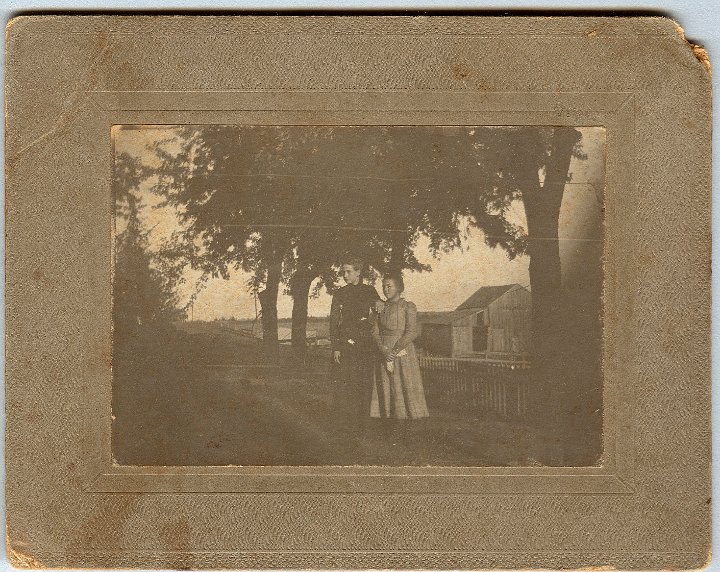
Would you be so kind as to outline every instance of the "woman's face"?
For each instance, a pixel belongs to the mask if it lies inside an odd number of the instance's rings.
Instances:
[[[396,296],[399,292],[394,280],[390,279],[384,279],[382,286],[384,295],[387,299],[391,299]]]

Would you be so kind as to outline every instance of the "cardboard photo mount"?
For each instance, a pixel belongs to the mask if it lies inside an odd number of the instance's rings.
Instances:
[[[7,547],[12,564],[21,568],[558,568],[693,569],[705,566],[710,559],[710,73],[705,52],[685,41],[678,24],[664,18],[426,16],[29,16],[13,19],[7,27],[6,122],[6,383]],[[112,357],[111,279],[112,269],[111,127],[120,124],[170,125],[207,123],[258,125],[557,125],[605,127],[607,135],[604,257],[603,462],[600,467],[443,468],[313,467],[132,467],[113,464],[110,448]]]

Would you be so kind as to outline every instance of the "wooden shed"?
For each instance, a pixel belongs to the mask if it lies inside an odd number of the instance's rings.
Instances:
[[[499,286],[489,286],[480,288],[454,311],[444,312],[419,312],[418,319],[421,331],[417,344],[428,356],[500,359],[527,359],[531,348],[531,293],[525,288],[517,284]]]

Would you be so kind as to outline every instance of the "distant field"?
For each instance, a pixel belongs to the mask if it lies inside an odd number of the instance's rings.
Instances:
[[[208,323],[215,324],[235,330],[244,332],[257,338],[262,338],[262,326],[260,320],[234,320],[216,320]],[[306,331],[308,339],[316,339],[322,341],[329,339],[329,319],[326,317],[309,317]],[[278,319],[278,336],[281,341],[291,339],[291,326],[292,320],[289,318]]]

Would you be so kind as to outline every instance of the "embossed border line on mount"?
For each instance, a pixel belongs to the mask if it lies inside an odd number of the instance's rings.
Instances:
[[[493,93],[421,91],[417,92],[329,92],[227,91],[223,92],[94,92],[86,94],[99,109],[91,114],[98,141],[108,141],[112,125],[236,124],[255,125],[542,125],[601,126],[606,128],[606,186],[605,190],[603,374],[604,454],[600,467],[360,467],[122,466],[113,464],[110,449],[111,372],[87,385],[94,388],[88,396],[83,474],[85,492],[315,493],[438,494],[632,494],[632,425],[634,399],[627,399],[634,360],[632,335],[619,321],[620,309],[631,303],[635,285],[619,279],[613,270],[632,257],[632,226],[616,211],[614,197],[633,188],[634,99],[631,93]],[[107,194],[110,198],[111,155],[109,146],[101,151],[108,159]],[[108,285],[110,281],[111,242],[108,246]],[[107,328],[112,331],[111,309],[107,308]],[[622,386],[623,399],[619,399],[618,388]]]

